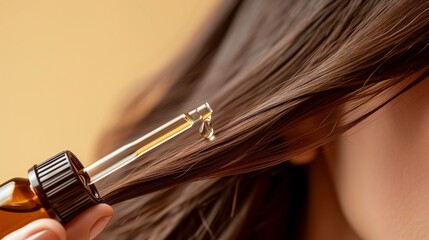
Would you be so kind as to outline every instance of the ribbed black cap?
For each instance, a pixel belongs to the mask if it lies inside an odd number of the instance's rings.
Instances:
[[[88,189],[85,184],[85,179],[78,175],[79,170],[83,169],[83,166],[73,153],[69,151],[64,151],[54,156],[40,164],[36,165],[28,171],[28,176],[31,184],[42,204],[50,216],[65,224],[86,209],[100,202],[96,189]]]

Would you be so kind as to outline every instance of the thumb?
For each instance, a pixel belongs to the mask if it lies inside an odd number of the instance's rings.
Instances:
[[[81,240],[93,239],[103,230],[110,220],[112,216],[113,210],[109,205],[105,204],[99,204],[88,209],[75,218],[65,226],[67,234],[67,239],[72,240],[78,239]]]

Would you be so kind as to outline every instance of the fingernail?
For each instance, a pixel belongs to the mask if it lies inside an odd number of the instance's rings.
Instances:
[[[93,239],[100,234],[105,227],[107,225],[111,218],[111,216],[107,216],[107,217],[100,218],[93,226],[91,229],[90,234],[90,239]]]
[[[51,231],[47,230],[44,230],[39,232],[35,234],[34,234],[24,240],[57,240],[59,239],[57,235]]]

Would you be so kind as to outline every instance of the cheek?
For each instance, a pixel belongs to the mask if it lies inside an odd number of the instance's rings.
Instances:
[[[375,115],[360,125],[350,130],[336,141],[335,156],[330,156],[330,163],[333,176],[339,198],[346,217],[359,235],[366,239],[429,239],[429,99],[428,95],[429,85],[427,80],[420,88],[411,90]]]

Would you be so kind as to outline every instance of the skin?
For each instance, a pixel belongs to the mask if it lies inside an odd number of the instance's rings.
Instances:
[[[429,169],[429,80],[425,80],[397,98],[379,111],[361,123],[340,136],[333,142],[318,150],[321,157],[316,158],[314,153],[308,153],[291,161],[299,164],[303,162],[309,162],[310,197],[308,219],[305,239],[311,240],[316,239],[374,239],[378,240],[413,239],[429,239]],[[391,92],[378,97],[373,101],[381,101],[393,94]],[[371,102],[362,109],[370,108]]]
[[[3,240],[21,240],[25,239],[38,240],[67,240],[65,239],[73,240],[77,239],[81,240],[94,239],[106,226],[112,216],[113,210],[108,204],[100,204],[90,208],[78,216],[66,225],[65,227],[55,220],[51,219],[40,219],[29,224],[6,236]]]

